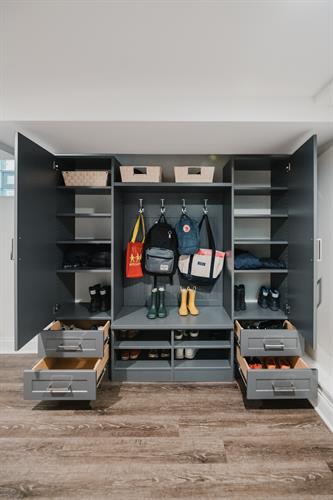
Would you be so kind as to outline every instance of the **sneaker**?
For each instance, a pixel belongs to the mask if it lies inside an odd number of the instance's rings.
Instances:
[[[160,354],[161,359],[169,359],[170,357],[170,350],[162,350]]]
[[[177,360],[181,360],[185,358],[184,357],[185,349],[183,348],[177,348],[175,353],[175,357]]]
[[[151,359],[157,359],[159,358],[159,354],[157,350],[150,350],[148,354],[148,358]]]
[[[185,351],[185,359],[189,359],[190,360],[194,359],[197,353],[197,349],[190,348],[186,348]]]
[[[138,350],[134,350],[130,351],[130,360],[136,360],[138,359],[140,355],[140,351]]]
[[[175,340],[182,340],[184,335],[184,330],[176,330],[175,335]]]
[[[268,369],[276,369],[277,367],[277,366],[276,362],[274,358],[266,358],[265,361],[265,368]]]
[[[195,331],[190,331],[190,337],[193,338],[198,338],[199,334],[199,331],[197,330]]]
[[[267,287],[263,286],[260,287],[258,298],[258,304],[261,308],[265,309],[268,308],[268,302],[269,290]]]
[[[280,308],[280,294],[278,290],[274,289],[270,289],[269,291],[268,300],[268,307],[273,311],[278,311]]]
[[[121,351],[121,360],[124,361],[128,361],[130,357],[130,355],[129,351]]]

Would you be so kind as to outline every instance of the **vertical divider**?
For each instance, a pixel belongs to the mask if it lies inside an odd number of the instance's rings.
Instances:
[[[174,341],[174,330],[171,330],[171,351],[170,355],[171,371],[171,381],[173,381],[175,380],[174,367],[174,346],[175,346]]]

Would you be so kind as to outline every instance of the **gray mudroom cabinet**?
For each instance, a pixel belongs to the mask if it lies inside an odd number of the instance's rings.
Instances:
[[[305,342],[311,346],[315,345],[315,319],[317,303],[316,263],[317,247],[315,222],[316,202],[316,138],[312,137],[292,155],[54,155],[19,133],[16,142],[16,216],[15,247],[16,291],[15,295],[16,347],[17,351],[38,334],[39,362],[24,374],[24,394],[26,399],[47,400],[94,400],[105,372],[115,381],[193,382],[234,380],[234,365],[244,382],[248,399],[276,399],[315,398],[317,387],[317,372],[306,365],[302,357]],[[161,206],[165,206],[167,221],[173,225],[179,220],[184,200],[190,217],[200,219],[206,204],[217,248],[226,252],[223,273],[212,288],[198,287],[197,294],[198,316],[179,317],[178,312],[178,290],[186,284],[176,273],[172,282],[162,277],[158,283],[165,286],[168,315],[163,319],[146,319],[147,303],[152,286],[152,276],[129,280],[124,277],[124,254],[139,209],[139,199],[143,205],[146,227],[150,227],[159,217]],[[109,174],[107,187],[64,186],[62,170],[107,170]],[[234,269],[234,254],[245,249],[265,258],[282,259],[288,264],[282,269]],[[120,174],[120,165],[150,166],[161,165],[163,174],[162,182],[123,183]],[[214,183],[175,183],[172,167],[214,165]],[[111,252],[111,265],[103,268],[91,266],[63,267],[65,255],[82,250],[85,254],[95,251]],[[100,281],[111,286],[111,309],[103,312],[90,313],[87,288]],[[287,356],[292,367],[288,370],[256,370],[248,367],[249,358]],[[260,283],[279,290],[281,299],[280,310],[263,309],[257,305],[257,293]],[[243,325],[250,320],[287,320],[287,327],[279,330],[254,330]],[[246,283],[246,310],[234,311],[234,285]],[[188,347],[198,350],[195,359],[176,359],[175,350]],[[199,338],[177,340],[176,330],[199,331]],[[163,359],[148,359],[147,352],[151,349],[168,351],[170,355]],[[139,359],[125,361],[120,358],[123,350],[140,350]],[[124,330],[136,331],[132,338],[124,338]]]

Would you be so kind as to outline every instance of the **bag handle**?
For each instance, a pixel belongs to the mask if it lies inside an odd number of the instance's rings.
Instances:
[[[202,218],[199,224],[199,232],[200,234],[204,221],[206,224],[206,228],[207,232],[209,249],[213,250],[212,251],[212,255],[210,269],[209,278],[213,278],[213,276],[215,261],[216,251],[215,242],[212,230],[210,224],[209,219],[207,214],[205,213],[202,217]],[[192,272],[192,267],[194,255],[191,255],[190,258],[188,272],[191,276]]]
[[[144,243],[145,239],[145,225],[144,221],[143,214],[139,214],[136,221],[133,231],[131,241],[133,244],[136,240],[140,228],[140,224],[141,222],[142,230],[142,243]]]

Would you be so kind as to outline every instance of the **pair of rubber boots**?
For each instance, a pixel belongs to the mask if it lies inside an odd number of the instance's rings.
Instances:
[[[165,291],[164,287],[153,288],[151,294],[151,299],[150,304],[147,315],[147,319],[165,318],[167,315],[167,311],[165,305]]]
[[[110,286],[102,286],[99,284],[89,287],[90,303],[89,308],[91,313],[101,312],[105,312],[111,309],[110,299]]]
[[[180,292],[180,300],[179,315],[182,316],[186,316],[190,314],[194,316],[199,315],[199,311],[195,303],[196,293],[196,289],[194,286],[193,288],[187,287],[186,289],[181,287]]]

